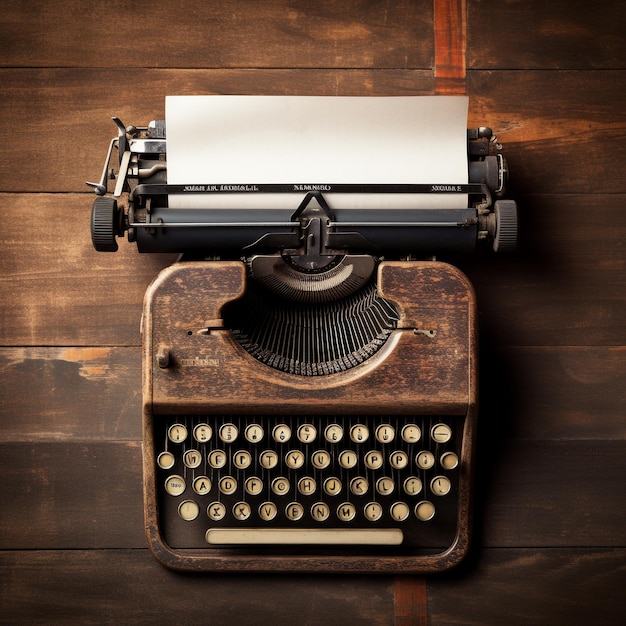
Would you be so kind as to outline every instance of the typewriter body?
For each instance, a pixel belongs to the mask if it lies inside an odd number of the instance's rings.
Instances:
[[[469,194],[466,208],[371,211],[355,216],[334,208],[327,192],[352,194],[353,185],[252,185],[255,194],[299,191],[299,199],[287,219],[267,209],[246,212],[170,208],[168,198],[175,193],[220,193],[214,181],[182,187],[167,183],[167,132],[162,120],[143,127],[127,127],[114,117],[119,132],[111,141],[101,180],[91,184],[97,194],[92,211],[92,240],[97,250],[116,251],[118,237],[126,236],[143,252],[180,252],[182,259],[161,272],[146,293],[143,316],[143,443],[145,522],[149,547],[163,564],[180,570],[211,571],[422,573],[445,570],[457,564],[467,552],[470,540],[473,459],[477,410],[476,300],[468,279],[455,267],[433,257],[472,251],[484,239],[497,251],[515,247],[517,213],[514,202],[501,199],[507,172],[500,148],[488,127],[467,131],[469,182],[454,187]],[[408,185],[410,192],[431,195],[452,191],[448,185]],[[378,186],[358,184],[358,193],[382,193]],[[228,192],[250,194],[249,185]]]

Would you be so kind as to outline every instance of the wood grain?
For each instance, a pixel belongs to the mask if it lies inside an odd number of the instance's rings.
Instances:
[[[311,2],[298,0],[156,3],[91,2],[88,10],[76,0],[17,0],[4,7],[0,19],[0,110],[5,128],[1,158],[0,311],[0,433],[3,479],[0,483],[0,623],[206,622],[208,611],[216,623],[299,624],[391,624],[402,616],[394,605],[395,581],[386,577],[186,576],[163,570],[145,548],[141,498],[139,319],[145,286],[172,258],[141,256],[126,245],[115,256],[92,252],[87,225],[92,198],[82,183],[99,176],[108,139],[114,134],[112,114],[137,125],[163,115],[164,95],[203,93],[359,95],[418,95],[435,93],[433,2]],[[497,2],[467,0],[466,84],[470,98],[470,124],[491,125],[504,144],[511,171],[510,193],[521,205],[522,247],[513,258],[460,260],[478,295],[481,349],[479,474],[474,551],[458,571],[427,579],[428,624],[621,624],[626,610],[624,595],[624,349],[626,342],[622,208],[626,199],[624,110],[626,42],[623,1],[539,0]]]
[[[440,95],[465,95],[466,91],[465,81],[466,77],[467,0],[439,0],[433,3],[434,14],[433,21],[435,52],[435,94]]]
[[[626,17],[622,0],[605,0],[592,4],[584,0],[529,0],[513,2],[490,2],[486,0],[473,0],[468,3],[468,67],[475,69],[598,69],[623,68],[626,57],[626,39],[624,35],[626,24]]]
[[[626,607],[626,600],[622,591],[626,583],[626,571],[623,566],[626,555],[624,548],[608,549],[562,549],[527,550],[487,550],[471,572],[444,579],[430,580],[428,586],[430,624],[456,624],[468,626],[541,624],[547,626],[561,626],[565,624],[597,624],[601,626],[616,626],[621,623]]]
[[[178,622],[183,615],[189,622],[206,623],[208,610],[213,621],[224,624],[343,625],[391,626],[394,622],[392,579],[385,577],[354,577],[185,575],[165,570],[156,563],[147,550],[120,550],[105,551],[7,551],[0,553],[0,570],[11,574],[0,577],[0,597],[3,603],[2,623],[90,624]],[[540,624],[548,626],[583,623],[616,626],[621,623],[626,607],[623,591],[626,581],[623,564],[626,557],[625,549],[565,549],[545,550],[487,550],[473,568],[455,576],[429,578],[427,582],[429,624],[458,624],[470,626]]]
[[[3,64],[14,67],[211,68],[239,67],[252,68],[431,68],[432,62],[432,1],[390,0],[384,4],[347,0],[339,4],[332,0],[304,1],[269,0],[261,3],[242,0],[209,2],[190,0],[178,3],[129,3],[118,0],[95,2],[86,11],[80,3],[49,0],[25,1],[7,6],[0,24],[0,39],[3,43]]]
[[[0,574],[0,597],[3,607],[0,623],[91,624],[113,623],[136,624],[191,623],[206,624],[295,625],[363,624],[367,626],[391,626],[393,622],[393,587],[391,578],[359,576],[271,576],[185,575],[167,570],[158,564],[147,550],[112,550],[62,551],[8,551],[0,553],[0,570],[11,575]]]

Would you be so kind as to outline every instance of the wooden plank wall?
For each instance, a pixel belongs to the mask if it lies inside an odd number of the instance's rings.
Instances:
[[[481,337],[481,409],[476,536],[471,557],[458,571],[425,580],[425,607],[422,580],[345,576],[206,576],[176,574],[160,567],[146,549],[142,524],[140,422],[140,310],[144,290],[157,271],[174,260],[168,256],[141,256],[127,244],[115,255],[97,254],[91,247],[88,222],[92,197],[82,181],[99,176],[107,141],[114,133],[111,115],[136,125],[163,116],[166,94],[223,94],[417,95],[435,92],[433,6],[430,0],[347,1],[253,0],[155,2],[14,0],[0,14],[0,117],[3,121],[0,167],[0,347],[0,623],[423,624],[618,624],[626,613],[626,479],[626,421],[624,417],[626,354],[626,220],[625,14],[622,1],[467,0],[466,90],[470,97],[470,124],[492,125],[505,146],[512,175],[510,190],[521,206],[521,250],[508,260],[485,256],[461,262],[478,292]]]

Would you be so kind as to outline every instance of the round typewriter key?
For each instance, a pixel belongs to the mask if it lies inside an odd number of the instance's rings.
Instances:
[[[271,502],[265,502],[260,505],[258,510],[259,516],[262,520],[267,521],[271,521],[276,517],[277,513],[277,507],[275,503]]]
[[[457,467],[459,462],[458,457],[455,453],[451,452],[447,452],[442,455],[440,459],[440,463],[443,468],[447,470],[451,470]]]
[[[445,496],[450,492],[451,488],[451,482],[447,477],[443,476],[437,476],[432,479],[430,486],[431,491],[434,495],[441,496]]]
[[[168,494],[173,496],[177,496],[182,494],[185,490],[186,486],[185,481],[182,476],[176,475],[172,475],[166,479],[165,484],[165,489]]]
[[[183,461],[186,467],[193,469],[198,467],[202,461],[202,456],[197,450],[193,449],[189,449],[184,453],[183,457]]]
[[[228,476],[223,476],[219,481],[219,489],[223,494],[227,495],[231,495],[236,491],[237,487],[237,482],[234,477]]]
[[[429,469],[434,466],[435,459],[433,453],[429,451],[425,450],[420,452],[416,455],[416,462],[418,466],[422,469]]]
[[[420,478],[413,476],[409,476],[411,477],[406,478],[403,484],[403,488],[406,494],[412,496],[419,494],[422,490],[422,482]]]
[[[289,492],[290,486],[289,480],[284,477],[276,477],[272,482],[272,490],[275,494],[280,495],[285,495]]]
[[[375,502],[369,502],[364,508],[364,513],[365,517],[368,521],[375,522],[379,520],[382,516],[383,511],[382,507],[379,503]]]
[[[257,443],[262,439],[264,435],[264,431],[261,425],[254,423],[247,426],[244,434],[247,441],[251,443]]]
[[[198,476],[193,482],[193,490],[199,495],[204,495],[208,493],[211,489],[212,484],[210,479],[206,476]]]
[[[383,457],[382,452],[373,450],[366,453],[365,458],[365,464],[369,469],[374,470],[378,469],[382,466],[383,462]]]
[[[415,514],[418,519],[422,521],[429,521],[434,517],[435,513],[435,507],[431,502],[427,501],[422,501],[416,505],[415,510]]]
[[[303,452],[299,450],[290,450],[285,456],[285,462],[288,467],[292,469],[298,469],[304,465],[305,458]]]
[[[251,465],[252,461],[252,457],[249,451],[243,450],[238,450],[233,456],[233,462],[235,466],[239,469],[246,469]]]
[[[315,521],[321,522],[327,520],[330,514],[330,509],[328,505],[324,502],[316,502],[311,508],[311,515]]]
[[[387,477],[382,477],[377,480],[376,485],[376,489],[380,495],[390,495],[394,490],[395,486],[394,482],[391,478]]]
[[[419,441],[421,437],[421,431],[420,427],[415,424],[407,424],[402,428],[401,435],[403,440],[408,443],[415,443]]]
[[[304,508],[302,504],[295,502],[291,502],[285,509],[285,514],[288,519],[292,521],[296,521],[302,518],[304,514]]]
[[[178,508],[178,513],[181,518],[186,521],[191,521],[195,520],[198,516],[200,511],[199,505],[195,502],[190,500],[186,500],[181,502]]]
[[[276,442],[281,443],[287,442],[291,437],[291,431],[290,427],[285,424],[280,424],[275,426],[272,432],[273,437]]]
[[[159,454],[157,458],[157,463],[159,467],[166,470],[171,468],[175,463],[175,458],[173,454],[167,451],[166,451]]]
[[[404,469],[408,464],[408,455],[403,451],[395,451],[390,454],[389,460],[391,465],[394,469]]]
[[[337,509],[337,515],[338,519],[344,522],[348,522],[355,518],[356,512],[356,508],[353,503],[346,502],[339,505]]]
[[[214,521],[218,521],[224,518],[226,512],[226,508],[224,504],[220,502],[213,502],[207,506],[207,514],[210,519]]]
[[[177,423],[171,426],[168,430],[168,437],[172,442],[177,443],[183,442],[187,437],[188,432],[185,426]]]
[[[313,453],[312,458],[312,462],[313,466],[317,469],[324,469],[330,465],[331,459],[330,453],[324,450],[320,450]]]
[[[196,425],[193,431],[193,435],[196,441],[200,443],[208,442],[212,437],[212,429],[207,423],[201,423]]]
[[[224,467],[226,463],[227,459],[227,454],[222,450],[216,449],[211,451],[208,455],[207,459],[209,464],[212,468],[217,469]]]
[[[451,427],[446,424],[440,423],[432,427],[431,432],[431,437],[435,442],[440,443],[445,443],[451,439],[452,433]]]
[[[325,493],[332,496],[336,495],[340,493],[342,488],[342,483],[338,478],[334,477],[330,477],[325,480],[323,484],[323,488]]]
[[[258,478],[254,476],[250,476],[252,477],[247,478],[245,482],[245,489],[248,494],[253,495],[257,495],[262,492],[263,486],[263,482]]]
[[[324,436],[326,440],[330,443],[337,443],[343,439],[343,429],[340,425],[336,424],[331,424],[326,427],[324,432]]]
[[[409,507],[406,503],[402,502],[396,502],[390,507],[390,512],[392,519],[399,522],[403,521],[407,519],[410,513]]]
[[[367,426],[363,424],[356,424],[351,427],[350,432],[350,437],[353,442],[358,443],[363,443],[367,441],[369,437],[369,430]]]
[[[219,436],[221,440],[225,443],[232,443],[237,439],[238,435],[238,427],[231,423],[226,423],[221,426],[219,430]]]
[[[381,424],[376,429],[376,438],[379,442],[383,444],[388,443],[394,440],[395,434],[395,429],[389,424]]]
[[[317,483],[315,479],[311,477],[305,476],[298,481],[298,488],[299,492],[303,495],[310,495],[315,493],[317,487]]]
[[[354,467],[357,463],[358,458],[355,452],[351,450],[345,450],[340,453],[339,458],[339,462],[341,467],[345,469],[350,469]]]
[[[316,439],[317,435],[317,431],[315,427],[311,424],[303,424],[298,428],[297,432],[297,436],[299,440],[303,443],[311,443]]]
[[[251,509],[250,505],[246,502],[237,502],[233,507],[232,512],[234,518],[240,521],[244,521],[248,519],[251,513]]]
[[[262,452],[259,458],[261,466],[265,469],[272,469],[277,466],[278,460],[278,456],[276,452],[272,450],[267,450]]]
[[[366,494],[368,490],[369,486],[367,479],[361,476],[355,476],[350,482],[350,490],[354,495],[361,496]]]

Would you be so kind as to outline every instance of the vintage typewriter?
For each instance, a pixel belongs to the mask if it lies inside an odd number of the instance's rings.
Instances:
[[[92,210],[92,242],[98,251],[117,251],[117,238],[125,236],[143,252],[178,252],[183,256],[158,276],[146,293],[143,317],[143,452],[146,531],[150,548],[163,565],[182,570],[419,573],[442,571],[458,563],[468,551],[477,401],[476,303],[470,281],[454,266],[434,259],[473,251],[484,239],[496,252],[515,248],[517,221],[516,203],[502,198],[508,168],[490,128],[467,129],[468,180],[457,185],[421,184],[292,184],[227,186],[229,197],[289,193],[300,198],[290,211],[219,209],[214,207],[170,208],[172,194],[219,194],[225,191],[209,174],[203,185],[169,185],[166,121],[155,121],[144,127],[127,126],[114,117],[118,135],[111,140],[100,182],[90,184],[97,195]],[[410,193],[426,199],[453,192],[467,193],[466,207],[448,209],[415,208],[350,210],[336,209],[329,198],[353,194]]]

